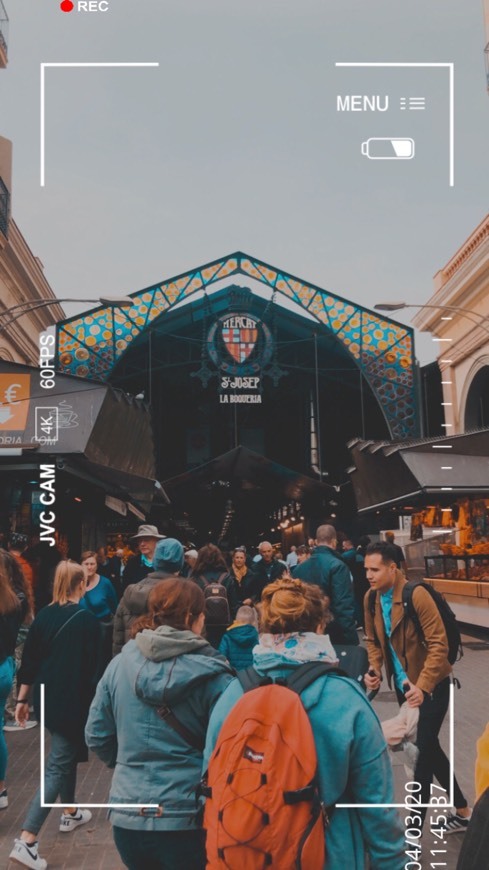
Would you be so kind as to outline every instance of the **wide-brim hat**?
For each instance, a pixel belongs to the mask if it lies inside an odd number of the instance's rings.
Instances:
[[[138,527],[138,533],[131,537],[131,541],[137,540],[137,539],[145,537],[152,537],[160,540],[166,538],[166,536],[159,533],[157,527],[153,525],[145,524]]]

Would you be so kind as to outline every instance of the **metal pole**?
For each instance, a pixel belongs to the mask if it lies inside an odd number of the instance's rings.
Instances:
[[[149,328],[148,345],[148,364],[149,368],[148,373],[148,394],[149,404],[152,405],[152,330],[153,329]]]
[[[238,434],[237,413],[237,405],[238,404],[234,403],[234,447],[237,448],[238,446]]]
[[[316,395],[317,428],[317,440],[318,464],[320,480],[322,480],[322,462],[321,439],[320,414],[319,395],[319,381],[318,358],[317,338],[317,334],[315,331],[314,336],[315,369]]]
[[[365,422],[364,403],[363,380],[362,373],[359,368],[360,384],[360,392],[361,414],[362,438],[364,441],[366,436],[365,433]]]
[[[17,320],[25,314],[26,314],[41,308],[69,301],[84,302],[93,302],[97,300],[77,300],[57,299],[55,300],[44,300],[37,302],[30,307],[29,307],[17,312],[14,317],[10,318],[7,322],[0,325],[0,334],[12,325]],[[0,317],[9,315],[12,311],[8,309],[0,312]]]

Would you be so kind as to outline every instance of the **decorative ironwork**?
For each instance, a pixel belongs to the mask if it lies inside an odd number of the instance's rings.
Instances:
[[[418,435],[418,421],[414,365],[413,330],[266,264],[240,251],[130,295],[135,301],[131,309],[95,308],[85,315],[67,319],[58,325],[58,357],[60,370],[74,375],[107,380],[113,367],[135,338],[151,323],[179,302],[229,276],[239,274],[253,278],[277,293],[283,294],[304,309],[337,338],[353,358],[375,394],[384,414],[393,438],[402,439]]]

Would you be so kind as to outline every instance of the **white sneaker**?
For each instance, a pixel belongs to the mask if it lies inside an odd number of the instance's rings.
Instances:
[[[33,868],[33,870],[46,870],[47,866],[47,861],[39,856],[38,851],[38,843],[28,844],[23,839],[15,839],[14,846],[9,856],[10,860],[25,867]]]
[[[4,724],[3,729],[6,732],[22,732],[33,728],[37,726],[38,722],[36,720],[30,719],[25,722],[23,726],[19,725],[16,720],[10,721],[6,724]]]
[[[0,810],[5,809],[8,807],[8,798],[7,791],[5,788],[0,794]]]
[[[68,813],[63,813],[61,816],[60,824],[59,828],[60,832],[70,832],[79,826],[89,822],[92,817],[92,813],[87,809],[78,809],[75,815],[72,815]]]

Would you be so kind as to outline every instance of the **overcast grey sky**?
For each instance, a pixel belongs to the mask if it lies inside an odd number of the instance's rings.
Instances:
[[[10,18],[9,67],[0,73],[0,133],[14,141],[13,214],[58,296],[88,297],[131,292],[238,249],[361,304],[405,298],[422,304],[432,292],[432,278],[486,214],[488,207],[489,98],[485,88],[482,0],[251,0],[110,0],[106,14],[61,13],[58,0],[3,0]],[[454,62],[455,66],[455,188],[448,187],[448,70],[349,70],[334,67],[340,61]],[[159,69],[47,69],[46,74],[46,187],[39,185],[39,92],[40,62],[159,61]],[[414,160],[370,161],[360,153],[362,140],[390,136],[409,136],[417,142]],[[389,95],[388,112],[338,113],[337,94]],[[400,96],[425,96],[426,111],[400,111]],[[417,340],[418,355],[424,363],[434,356],[430,339]]]

